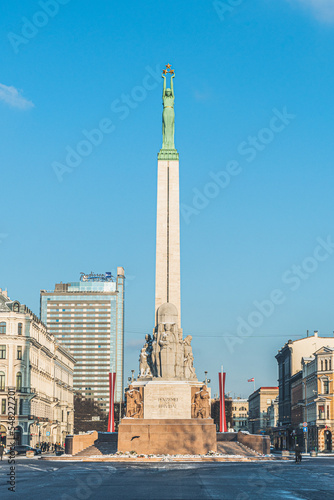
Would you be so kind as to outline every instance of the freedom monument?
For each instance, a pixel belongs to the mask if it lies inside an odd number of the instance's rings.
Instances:
[[[126,392],[126,416],[119,425],[118,450],[150,454],[158,453],[173,454],[197,454],[206,453],[211,450],[216,451],[216,427],[211,418],[210,391],[203,382],[197,380],[191,343],[192,337],[188,334],[184,339],[181,324],[180,261],[179,166],[179,156],[174,143],[175,122],[174,101],[174,84],[175,72],[168,63],[162,75],[163,81],[162,147],[158,155],[157,208],[156,247],[155,322],[152,336],[147,334],[139,359],[139,375],[137,380],[132,382]],[[170,75],[170,88],[167,88],[167,79]]]

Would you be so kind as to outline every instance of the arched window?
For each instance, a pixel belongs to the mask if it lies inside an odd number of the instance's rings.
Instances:
[[[5,389],[5,373],[1,371],[0,374],[0,391],[4,391]]]
[[[6,322],[1,322],[0,325],[0,334],[6,334]]]
[[[328,362],[326,358],[325,363],[325,371],[329,370],[328,369]]]
[[[18,372],[16,376],[16,390],[19,391],[22,389],[22,373],[20,372]]]
[[[22,323],[18,323],[18,335],[22,335]]]
[[[13,307],[13,311],[15,312],[19,312],[19,303],[15,302],[17,303],[14,303]]]

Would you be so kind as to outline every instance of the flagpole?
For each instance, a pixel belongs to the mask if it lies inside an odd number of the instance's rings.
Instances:
[[[254,393],[255,391],[255,376],[253,379],[254,389]]]

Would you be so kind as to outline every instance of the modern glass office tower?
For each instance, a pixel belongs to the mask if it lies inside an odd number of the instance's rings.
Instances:
[[[50,292],[41,289],[41,319],[47,326],[49,332],[53,334],[59,342],[67,348],[77,361],[75,367],[73,385],[75,391],[79,391],[87,398],[94,399],[107,413],[109,409],[109,372],[116,372],[115,399],[116,403],[122,401],[123,389],[124,318],[124,271],[123,267],[117,267],[117,277],[113,278],[109,272],[104,275],[82,275],[79,282],[55,284],[55,290]]]

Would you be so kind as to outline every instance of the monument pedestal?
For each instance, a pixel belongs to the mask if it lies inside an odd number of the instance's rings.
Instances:
[[[130,451],[146,454],[205,454],[210,451],[217,451],[216,427],[210,416],[210,391],[202,382],[185,380],[179,381],[164,380],[160,379],[134,381],[129,390],[128,405],[132,404],[131,408],[139,407],[137,411],[130,411],[127,417],[122,419],[118,433],[118,450],[123,452]]]
[[[139,454],[167,454],[171,455],[180,454],[205,454],[210,451],[217,451],[216,427],[211,418],[205,419],[140,419],[124,418],[119,426],[118,441],[118,451],[127,452],[135,451]]]

